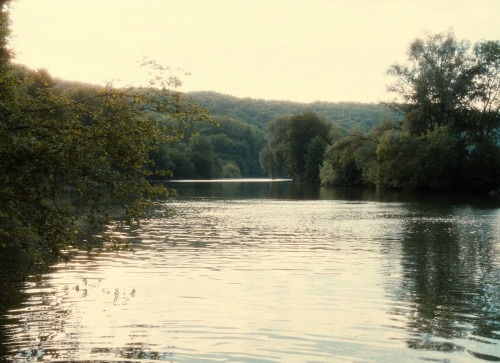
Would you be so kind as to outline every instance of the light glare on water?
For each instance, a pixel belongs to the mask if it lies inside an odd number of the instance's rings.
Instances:
[[[412,362],[416,361],[465,362],[500,359],[499,282],[500,213],[498,209],[473,210],[465,207],[444,207],[434,211],[428,206],[413,203],[339,200],[231,199],[213,197],[180,199],[167,203],[171,215],[160,210],[154,217],[135,228],[116,227],[113,232],[130,243],[132,251],[80,253],[69,263],[57,265],[39,281],[27,282],[24,287],[25,301],[9,311],[3,321],[9,360],[17,361],[96,361],[239,362]]]

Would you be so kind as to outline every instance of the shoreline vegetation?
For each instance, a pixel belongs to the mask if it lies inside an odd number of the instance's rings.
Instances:
[[[170,69],[146,58],[142,62],[154,75],[149,86],[144,88],[119,88],[109,84],[103,87],[55,79],[45,70],[32,70],[16,63],[9,47],[9,0],[0,0],[0,207],[0,247],[20,248],[33,256],[35,250],[58,254],[71,248],[88,226],[95,231],[117,216],[116,210],[122,211],[120,218],[124,223],[139,223],[151,203],[160,196],[168,196],[171,191],[162,184],[150,181],[198,180],[251,178],[292,179],[297,183],[330,186],[350,186],[404,190],[480,192],[486,194],[500,189],[500,41],[482,41],[470,47],[468,41],[456,39],[452,31],[415,40],[410,44],[407,63],[390,65],[388,73],[395,81],[389,88],[396,96],[396,101],[385,104],[338,103],[302,103],[240,99],[211,92],[180,93],[175,90],[183,83]]]

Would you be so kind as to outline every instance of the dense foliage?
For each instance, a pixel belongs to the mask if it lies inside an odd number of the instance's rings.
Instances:
[[[153,158],[157,165],[172,171],[171,178],[178,179],[204,179],[250,177],[258,177],[264,175],[259,163],[259,154],[265,142],[265,133],[256,127],[242,121],[224,117],[213,117],[210,122],[200,123],[192,126],[191,133],[187,134],[181,139],[163,144],[159,151],[153,153]]]
[[[297,102],[267,100],[235,97],[212,92],[191,92],[187,95],[197,102],[200,106],[208,110],[212,115],[225,116],[235,119],[241,120],[266,131],[271,120],[284,116],[291,116],[309,112],[316,114],[330,123],[339,125],[345,129],[360,128],[367,131],[376,125],[383,119],[393,116],[393,112],[384,104],[347,102],[332,103],[328,102],[301,103]]]
[[[0,178],[0,245],[5,246],[20,246],[33,252],[37,249],[56,252],[74,242],[74,237],[87,226],[101,226],[113,213],[127,221],[138,220],[153,197],[165,192],[161,186],[149,184],[148,180],[156,171],[150,156],[161,144],[182,138],[190,124],[204,117],[204,113],[180,97],[178,93],[170,89],[180,84],[176,77],[160,78],[148,88],[139,89],[106,87],[98,89],[94,87],[72,87],[58,85],[45,71],[33,71],[12,63],[6,40],[8,35],[6,1],[1,1],[0,45]],[[166,69],[152,62],[146,63],[161,74]]]
[[[273,119],[269,125],[269,142],[266,148],[262,151],[260,159],[262,167],[274,178],[284,175],[289,176],[299,182],[319,183],[319,170],[328,141],[329,132],[331,125],[314,113],[309,112],[288,117],[280,117]]]
[[[326,185],[357,185],[364,184],[400,188],[492,190],[500,188],[500,41],[481,41],[471,48],[467,41],[458,41],[452,32],[442,34],[429,35],[424,39],[418,39],[411,43],[408,53],[408,65],[395,64],[389,68],[388,74],[395,77],[395,82],[388,88],[398,96],[392,107],[404,115],[401,121],[386,122],[367,133],[359,129],[332,133],[332,142],[327,150],[321,172],[321,182]]]
[[[297,142],[290,148],[292,137],[286,140],[289,121],[293,118],[301,119],[305,114],[311,125],[307,121],[298,129],[306,133],[309,126],[313,127],[314,120],[321,120],[322,125],[335,125],[343,130],[360,129],[366,132],[386,118],[398,118],[394,111],[385,105],[379,104],[366,104],[350,102],[333,103],[323,102],[317,102],[308,104],[288,101],[281,101],[259,100],[248,98],[239,98],[212,92],[192,92],[187,94],[219,120],[232,120],[252,126],[252,134],[263,148],[259,155],[253,147],[251,154],[243,153],[249,156],[247,163],[252,163],[251,173],[242,172],[240,176],[261,176],[263,172],[272,177],[291,177],[302,182],[319,182],[319,168],[322,162],[324,149],[328,143],[329,127],[321,131],[321,137],[316,139],[311,145],[306,145],[312,140],[297,138]],[[206,176],[218,177],[238,174],[220,173],[223,168],[218,161],[209,155],[218,155],[220,148],[206,146],[205,162],[201,165],[211,165],[205,174],[195,171],[188,159],[183,165],[191,165],[188,171],[177,172],[177,177]],[[182,144],[181,148],[189,155],[192,149]],[[220,154],[219,159],[236,162],[231,158]],[[169,154],[176,154],[180,146],[176,146],[175,150],[170,149]],[[230,138],[243,138],[232,132]],[[255,162],[259,157],[261,168],[257,167]],[[246,133],[245,128],[240,127],[238,131]],[[212,135],[208,141],[202,137],[205,142],[214,140]],[[180,161],[169,165],[181,165]],[[213,129],[208,134],[219,132]],[[241,170],[241,163],[236,163]],[[306,151],[303,147],[311,149]],[[262,130],[264,134],[257,131]]]

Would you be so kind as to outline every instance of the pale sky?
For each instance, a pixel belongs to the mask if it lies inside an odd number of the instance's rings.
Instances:
[[[385,90],[391,79],[384,74],[391,64],[405,61],[409,43],[427,32],[438,33],[453,28],[458,39],[466,39],[474,43],[480,40],[500,40],[500,0],[13,0],[11,7],[12,48],[17,52],[16,61],[35,69],[44,68],[54,77],[96,83],[119,79],[127,83],[141,84],[144,74],[138,66],[144,55],[164,65],[190,72],[190,76],[181,76],[184,83],[180,91],[211,90],[240,97],[307,102],[318,100],[336,102],[341,101],[378,102],[390,99]]]

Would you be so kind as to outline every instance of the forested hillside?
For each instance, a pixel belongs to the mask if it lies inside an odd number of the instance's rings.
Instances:
[[[163,145],[153,157],[157,165],[172,172],[170,178],[196,178],[262,177],[271,165],[262,159],[262,153],[268,141],[268,126],[274,120],[309,113],[316,115],[329,127],[335,125],[346,132],[353,129],[368,131],[391,114],[386,106],[379,104],[341,103],[314,103],[310,104],[282,101],[269,101],[235,97],[212,92],[191,92],[183,95],[183,99],[195,103],[209,112],[212,123],[193,124],[193,128],[180,140]],[[330,132],[326,131],[323,136],[328,139]],[[278,173],[284,176],[291,176],[291,173]],[[318,179],[317,175],[311,179]]]
[[[190,92],[185,95],[194,99],[200,106],[207,109],[212,115],[225,116],[240,120],[256,126],[263,130],[267,130],[267,126],[273,118],[286,115],[291,116],[308,112],[312,112],[325,119],[328,123],[337,124],[346,129],[351,129],[359,127],[365,131],[369,131],[382,120],[394,116],[387,106],[382,104],[368,103],[342,102],[334,103],[324,102],[304,103],[245,98],[239,98],[214,92]]]

